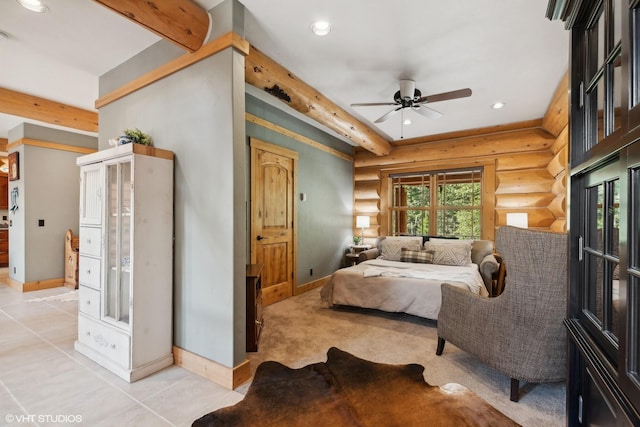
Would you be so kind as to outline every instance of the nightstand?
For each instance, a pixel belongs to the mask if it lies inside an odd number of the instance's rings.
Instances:
[[[346,251],[344,263],[346,267],[351,266],[358,264],[360,252],[371,248],[371,245],[350,245]]]

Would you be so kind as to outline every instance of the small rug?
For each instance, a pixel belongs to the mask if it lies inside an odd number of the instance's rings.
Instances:
[[[71,291],[60,294],[46,297],[29,299],[25,302],[35,302],[56,301],[64,301],[62,302],[71,301],[78,301],[78,293],[76,289]]]
[[[224,426],[401,426],[515,426],[519,425],[460,384],[448,384],[444,386],[432,386],[426,383],[423,376],[424,367],[418,364],[398,365],[381,364],[361,359],[332,346],[328,352],[327,362],[313,364],[297,369],[289,368],[278,362],[268,361],[260,364],[244,399],[235,405],[214,411],[193,422],[193,427]]]

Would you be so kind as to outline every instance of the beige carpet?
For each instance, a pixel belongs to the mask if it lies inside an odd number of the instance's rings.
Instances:
[[[563,383],[541,384],[522,384],[520,402],[509,401],[510,379],[448,343],[442,356],[436,356],[437,330],[434,322],[405,315],[391,314],[362,309],[330,309],[322,307],[318,289],[263,308],[265,324],[257,353],[248,353],[253,372],[262,361],[275,360],[293,368],[299,368],[309,364],[326,361],[326,355],[329,347],[337,347],[358,357],[379,363],[398,364],[416,363],[425,367],[424,378],[430,385],[443,385],[447,383],[459,383],[468,388],[503,413],[524,426],[566,426],[565,409],[565,389]],[[246,392],[248,383],[240,387],[238,391]]]

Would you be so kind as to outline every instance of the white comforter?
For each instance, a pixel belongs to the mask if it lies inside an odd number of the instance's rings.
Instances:
[[[375,259],[363,262],[355,266],[338,270],[324,286],[321,292],[322,301],[329,307],[335,304],[377,309],[390,312],[402,312],[426,318],[437,320],[441,304],[440,285],[445,282],[484,296],[489,296],[476,264],[464,266],[449,266],[398,262]]]

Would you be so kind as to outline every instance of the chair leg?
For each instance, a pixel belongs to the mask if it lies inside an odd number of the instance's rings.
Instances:
[[[442,354],[445,344],[445,339],[438,336],[437,346],[436,353],[438,356]]]
[[[519,398],[519,380],[514,378],[511,378],[511,383],[510,400],[514,402],[518,402]]]

